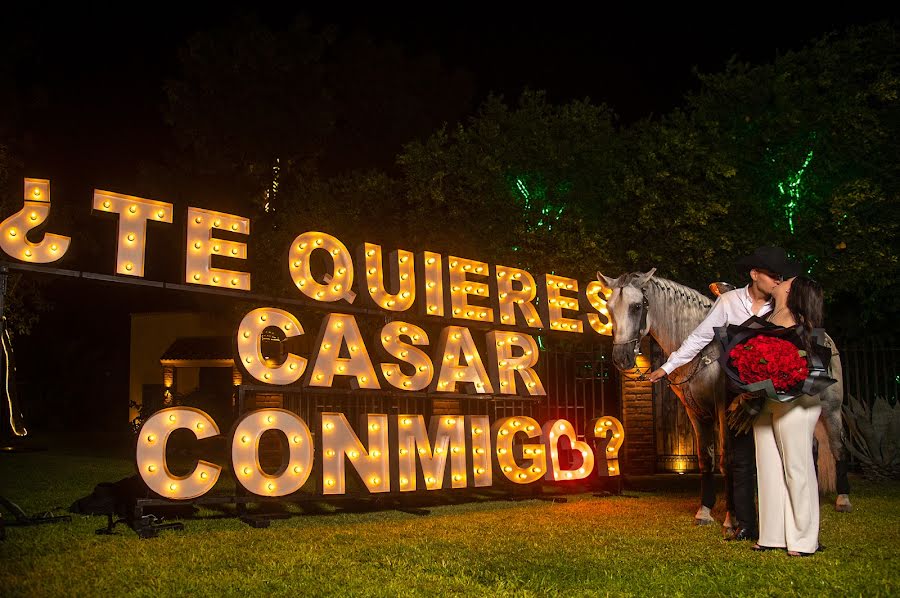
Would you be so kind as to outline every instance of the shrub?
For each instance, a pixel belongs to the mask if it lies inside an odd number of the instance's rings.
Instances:
[[[860,400],[850,395],[843,406],[843,415],[849,431],[849,441],[847,447],[851,454],[860,462],[864,475],[870,479],[900,479],[900,411],[896,403],[892,404],[883,397],[877,397],[871,402]]]

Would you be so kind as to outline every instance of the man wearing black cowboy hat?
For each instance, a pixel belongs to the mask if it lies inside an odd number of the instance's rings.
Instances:
[[[648,378],[652,382],[658,381],[676,369],[690,362],[715,338],[714,328],[743,323],[752,316],[764,317],[772,310],[771,292],[782,280],[798,275],[801,270],[800,265],[789,260],[784,250],[777,247],[759,247],[749,256],[740,259],[735,263],[739,270],[748,271],[751,281],[747,286],[721,294],[705,318],[661,367],[650,374]],[[725,539],[756,539],[758,532],[755,502],[756,476],[754,439],[752,434],[736,434],[729,428],[727,435],[731,448],[731,460],[729,470],[731,478],[733,505],[728,505],[728,510],[733,511],[737,521],[732,534]],[[708,509],[712,509],[715,499],[715,488],[708,480],[702,489],[702,505]],[[729,402],[741,391],[728,388]]]

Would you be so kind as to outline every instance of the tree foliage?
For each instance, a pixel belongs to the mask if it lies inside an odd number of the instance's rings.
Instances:
[[[641,121],[625,133],[625,149],[615,202],[605,217],[603,252],[624,270],[646,270],[655,266],[659,275],[702,290],[711,281],[726,278],[736,254],[741,253],[761,235],[759,219],[750,217],[735,190],[742,183],[737,180],[735,168],[724,153],[705,132],[695,127],[690,115],[677,111],[660,119]]]
[[[897,321],[900,265],[896,236],[900,207],[900,166],[896,159],[900,149],[900,48],[895,27],[885,22],[822,37],[800,50],[779,55],[772,64],[754,66],[732,62],[722,73],[701,76],[702,88],[689,98],[689,109],[697,128],[704,131],[735,167],[736,199],[766,220],[769,233],[759,239],[784,245],[822,282],[837,309],[832,311],[844,333],[850,333],[861,327],[876,328]]]
[[[500,97],[490,97],[471,120],[451,130],[443,129],[422,142],[409,143],[399,158],[411,208],[411,220],[417,223],[411,233],[414,244],[426,243],[443,251],[529,268],[537,273],[554,271],[571,276],[583,275],[595,265],[597,243],[589,231],[588,218],[607,202],[615,172],[616,139],[614,114],[605,106],[594,106],[588,101],[576,101],[561,106],[548,103],[543,92],[524,92],[515,108],[508,107]]]
[[[408,212],[402,187],[398,181],[378,171],[349,173],[328,179],[313,177],[297,180],[281,189],[282,209],[260,215],[253,225],[264,234],[254,234],[250,241],[251,269],[254,273],[254,287],[255,291],[288,297],[298,292],[289,276],[287,255],[293,239],[298,235],[308,231],[319,231],[336,236],[352,251],[364,241],[382,244],[387,248],[396,248],[399,239],[406,239],[404,232],[408,230]]]

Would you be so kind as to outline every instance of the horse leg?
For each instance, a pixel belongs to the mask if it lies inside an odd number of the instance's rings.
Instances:
[[[715,486],[713,466],[714,444],[711,424],[703,422],[689,410],[686,410],[692,425],[697,443],[698,464],[701,472],[701,505],[695,516],[695,524],[700,525],[712,524],[716,522],[712,515],[711,511],[715,504]]]
[[[847,452],[843,444],[842,433],[842,424],[839,411],[836,417],[837,423],[826,424],[826,428],[829,436],[829,442],[836,457],[835,463],[836,467],[836,485],[837,495],[835,509],[840,512],[852,512],[852,505],[849,498],[850,488],[848,473],[849,471],[849,460]]]
[[[725,481],[725,491],[726,513],[725,519],[723,523],[723,532],[726,537],[733,533],[737,520],[735,514],[733,486],[733,475],[730,462],[728,458],[729,452],[729,442],[726,431],[728,430],[726,418],[726,410],[723,403],[718,400],[716,412],[718,422],[717,433],[717,445],[719,449],[719,469],[723,476]]]
[[[838,485],[838,494],[836,499],[835,510],[839,512],[852,512],[853,508],[849,498],[849,481],[848,477],[849,461],[845,459],[836,460],[836,466]],[[845,489],[841,491],[842,485]]]
[[[835,460],[837,497],[835,507],[836,511],[843,512],[852,512],[852,506],[849,499],[850,488],[848,475],[849,465],[849,455],[844,443],[842,412],[842,404],[844,395],[842,363],[837,353],[833,339],[826,335],[826,345],[832,347],[832,356],[829,369],[831,376],[839,382],[825,389],[821,396],[823,409],[822,417],[827,432],[829,444]]]
[[[852,512],[852,506],[849,498],[850,488],[848,476],[849,462],[847,452],[843,442],[843,424],[841,412],[842,397],[834,392],[829,392],[830,388],[823,393],[822,400],[823,411],[822,418],[828,438],[828,444],[835,460],[836,485],[837,497],[834,509],[839,512]]]

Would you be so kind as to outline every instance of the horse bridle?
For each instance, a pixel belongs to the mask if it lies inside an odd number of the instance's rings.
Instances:
[[[627,341],[613,342],[613,346],[622,345],[634,344],[633,352],[636,356],[639,352],[639,344],[642,337],[642,332],[646,326],[649,309],[649,302],[646,295],[641,288],[642,298],[642,311],[639,326],[636,337]]]
[[[639,326],[636,337],[627,341],[613,342],[613,346],[620,345],[634,344],[633,352],[636,356],[640,349],[639,344],[642,337],[642,332],[646,326],[649,309],[649,302],[643,289],[641,289],[642,295],[642,312]],[[666,377],[662,380],[671,386],[681,387],[685,385],[704,368],[715,360],[706,355],[701,354],[701,358],[697,360],[692,372],[686,378],[680,382],[670,382]],[[638,367],[639,375],[638,380],[646,380],[645,374],[649,372],[652,366],[648,366],[648,370],[642,373]]]

